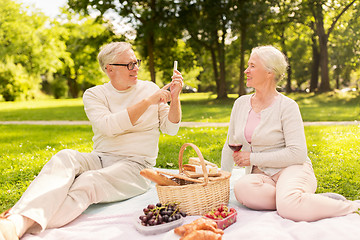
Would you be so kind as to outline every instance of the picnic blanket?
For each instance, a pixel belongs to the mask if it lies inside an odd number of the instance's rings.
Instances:
[[[244,174],[244,169],[235,169],[230,179],[230,200],[229,204],[237,210],[237,222],[225,229],[224,240],[240,239],[253,240],[265,239],[284,240],[310,240],[314,239],[319,240],[323,239],[330,240],[334,239],[356,240],[360,239],[360,215],[356,214],[351,214],[346,216],[326,219],[314,222],[296,222],[282,218],[278,215],[276,211],[257,211],[246,208],[237,202],[232,191],[233,187],[235,181]],[[152,184],[150,190],[143,194],[125,201],[105,204],[96,204],[89,207],[83,214],[73,221],[62,228],[52,229],[48,229],[37,235],[25,234],[21,240],[58,239],[86,240],[91,239],[111,240],[128,239],[139,240],[143,239],[150,240],[177,240],[180,238],[171,231],[154,235],[144,235],[136,230],[134,222],[140,211],[149,204],[158,202],[157,192],[154,184]],[[189,223],[201,216],[189,216],[184,219],[184,224]],[[164,171],[177,172],[179,171],[162,169]]]

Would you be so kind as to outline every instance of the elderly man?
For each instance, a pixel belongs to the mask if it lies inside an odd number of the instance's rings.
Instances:
[[[54,228],[63,226],[76,218],[93,203],[120,201],[146,192],[149,187],[149,180],[142,177],[139,173],[142,169],[151,167],[155,165],[158,152],[158,144],[160,131],[172,135],[177,133],[181,119],[181,108],[179,96],[183,85],[183,79],[179,71],[175,70],[172,81],[161,89],[152,82],[138,80],[137,76],[141,61],[137,59],[130,44],[123,42],[113,42],[103,47],[98,56],[100,66],[110,79],[108,83],[90,88],[84,94],[83,99],[85,111],[92,125],[94,146],[92,153],[82,153],[75,150],[66,149],[60,151],[52,157],[13,208],[2,214],[0,221],[0,239],[17,239],[27,232],[36,233],[48,228]],[[170,101],[170,106],[166,103]]]

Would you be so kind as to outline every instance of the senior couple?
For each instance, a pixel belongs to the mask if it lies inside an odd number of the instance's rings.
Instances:
[[[94,146],[92,153],[82,153],[71,149],[62,150],[51,158],[15,205],[0,216],[0,239],[12,240],[21,238],[25,233],[37,233],[49,228],[57,228],[63,226],[78,217],[91,204],[124,200],[146,192],[150,182],[139,174],[140,170],[155,166],[158,150],[158,144],[160,131],[174,136],[178,131],[181,119],[180,93],[183,86],[183,79],[180,71],[174,70],[172,81],[161,89],[152,82],[138,80],[137,76],[141,61],[137,59],[131,45],[124,42],[114,42],[104,46],[98,54],[99,65],[109,78],[109,82],[86,90],[83,97],[85,111],[92,125]],[[256,89],[254,94],[242,96],[236,100],[232,109],[228,134],[243,144],[243,151],[233,152],[228,146],[227,139],[222,151],[221,168],[231,172],[235,164],[246,169],[246,175],[236,182],[234,189],[236,199],[242,204],[254,210],[276,210],[280,216],[296,221],[313,221],[325,218],[346,215],[357,211],[360,206],[359,202],[316,194],[316,180],[307,151],[303,125],[298,105],[291,99],[277,92],[276,85],[285,73],[288,66],[285,56],[273,46],[262,46],[253,49],[245,73],[247,77],[247,86]]]

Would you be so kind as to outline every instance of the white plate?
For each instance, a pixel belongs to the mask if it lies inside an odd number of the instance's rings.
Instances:
[[[152,226],[143,226],[141,223],[141,219],[140,221],[139,216],[144,215],[142,211],[134,216],[136,216],[136,218],[134,220],[134,224],[136,229],[141,233],[147,235],[151,235],[158,234],[170,231],[179,226],[182,225],[183,221],[184,221],[184,217],[182,217],[179,219],[168,223]]]

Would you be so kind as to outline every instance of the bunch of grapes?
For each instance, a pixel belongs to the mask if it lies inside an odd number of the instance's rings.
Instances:
[[[143,209],[143,213],[146,215],[142,215],[138,218],[141,220],[141,224],[144,226],[151,226],[158,225],[174,221],[186,216],[186,213],[180,210],[177,203],[169,203],[165,204],[157,203],[156,205],[152,204],[150,204],[145,208]]]

